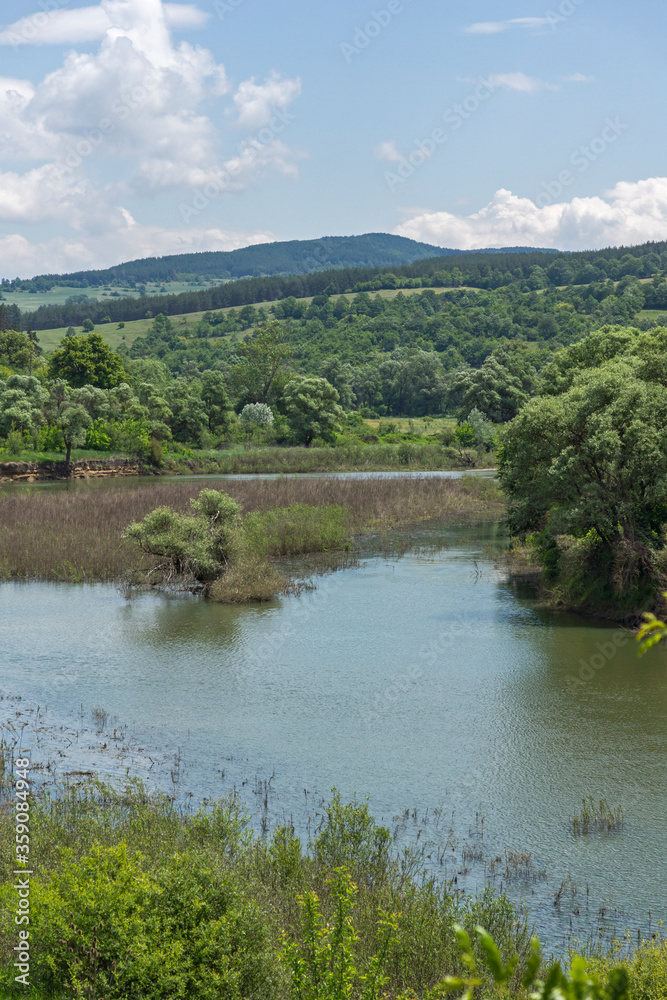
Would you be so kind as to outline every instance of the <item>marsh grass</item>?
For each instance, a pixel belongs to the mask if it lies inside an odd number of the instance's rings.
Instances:
[[[287,507],[279,507],[249,513],[244,520],[244,531],[247,545],[255,554],[267,557],[289,557],[304,554],[345,548],[349,537],[348,523],[351,519],[346,508],[336,505],[318,506],[298,503]]]
[[[571,831],[576,837],[601,832],[618,832],[624,825],[625,821],[623,808],[619,805],[615,808],[611,808],[604,798],[597,802],[591,797],[583,799],[581,812],[574,815],[570,822]]]
[[[479,922],[490,929],[504,955],[529,954],[529,927],[505,896],[487,890],[476,900],[422,875],[420,858],[394,852],[389,831],[375,823],[365,802],[342,803],[336,794],[315,819],[313,841],[304,845],[287,825],[260,836],[252,834],[247,814],[233,795],[198,812],[179,811],[166,797],[151,797],[138,781],[116,790],[92,780],[79,787],[65,787],[34,802],[30,817],[35,868],[31,883],[35,899],[34,952],[31,956],[31,981],[44,995],[75,996],[66,971],[69,910],[85,936],[92,936],[111,906],[113,914],[105,929],[104,960],[126,960],[129,942],[140,965],[144,954],[163,955],[181,992],[161,992],[154,978],[145,979],[141,989],[123,991],[122,984],[102,994],[112,1000],[186,996],[191,1000],[207,1000],[214,996],[255,996],[267,1000],[287,1000],[291,993],[280,955],[284,934],[298,943],[303,938],[298,897],[315,891],[327,922],[336,921],[337,900],[330,883],[334,869],[344,867],[357,888],[353,913],[358,938],[352,943],[355,963],[362,973],[368,970],[377,951],[379,918],[384,911],[399,914],[396,935],[387,963],[387,994],[393,998],[410,989],[420,996],[446,974],[463,972],[453,924],[458,921],[470,930]],[[11,815],[0,811],[0,989],[11,980],[15,939]],[[232,918],[246,913],[243,944],[248,958],[230,949],[227,956],[244,977],[255,977],[237,992],[209,989],[217,958],[213,942],[228,931],[227,917],[210,925],[211,913],[226,899],[233,903]],[[117,893],[109,893],[106,878],[112,861],[120,875]],[[201,963],[186,983],[186,962],[194,950]],[[171,936],[165,939],[164,922],[173,910]],[[131,926],[141,939],[139,946],[128,939]],[[62,915],[65,933],[56,926]],[[162,973],[157,962],[153,977]]]
[[[200,452],[185,460],[176,455],[168,455],[165,460],[165,470],[180,472],[203,472],[212,474],[303,473],[324,473],[336,471],[439,470],[481,468],[493,463],[493,457],[472,451],[461,452],[435,444],[410,443],[407,449],[402,444],[365,444],[352,441],[346,444],[328,448],[324,447],[299,448],[295,447],[271,447],[242,450],[236,449],[224,452]]]
[[[499,516],[504,509],[501,495],[495,481],[470,476],[457,480],[429,478],[343,479],[328,478],[298,479],[164,482],[158,479],[142,485],[125,478],[121,487],[109,481],[67,490],[19,487],[0,494],[0,579],[73,582],[142,580],[158,562],[122,536],[129,523],[139,521],[158,506],[169,506],[182,513],[191,513],[190,500],[198,495],[204,485],[222,489],[241,503],[244,515],[300,505],[345,509],[348,530],[352,535],[381,531],[434,518],[458,520]],[[271,518],[254,522],[259,546],[266,550],[290,544],[304,550],[306,535],[313,544],[314,520],[303,518],[301,541],[294,533],[268,539],[267,533]],[[321,525],[327,544],[340,534],[340,515],[322,515]],[[274,526],[287,523],[284,516],[272,515]]]
[[[603,980],[610,975],[611,970],[619,966],[627,971],[629,985],[628,996],[629,1000],[663,1000],[667,995],[667,940],[664,935],[664,929],[661,925],[647,940],[640,935],[639,940],[628,934],[622,939],[614,939],[609,947],[602,951],[597,942],[591,947],[580,949],[585,955],[588,967]]]
[[[263,602],[271,600],[288,589],[289,585],[288,579],[266,560],[252,555],[246,555],[237,563],[233,565],[220,577],[214,581],[209,590],[209,596],[214,602],[230,604],[240,603]]]

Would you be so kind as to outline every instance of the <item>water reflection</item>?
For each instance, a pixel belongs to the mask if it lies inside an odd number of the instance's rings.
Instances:
[[[410,550],[402,558],[363,554],[360,565],[322,576],[315,591],[250,608],[216,606],[204,601],[143,596],[129,602],[112,587],[74,587],[37,584],[0,586],[0,647],[3,687],[48,705],[64,717],[83,701],[86,713],[97,704],[133,726],[146,740],[183,753],[188,787],[199,796],[220,793],[223,770],[227,783],[275,773],[272,815],[301,815],[315,793],[370,794],[372,808],[389,823],[406,809],[442,809],[461,847],[469,838],[476,816],[484,815],[483,858],[460,880],[473,888],[489,875],[491,860],[509,848],[531,853],[547,880],[511,885],[517,896],[527,895],[546,935],[589,926],[600,904],[616,906],[636,927],[649,911],[665,915],[667,832],[667,671],[661,651],[638,662],[633,642],[615,644],[616,628],[538,609],[533,599],[506,585],[493,560],[506,541],[503,525],[485,524],[412,533]],[[574,838],[568,824],[584,795],[623,805],[628,820],[621,833]],[[449,830],[444,822],[436,829],[428,819],[401,834],[441,845]],[[570,876],[579,889],[554,907],[559,885]]]

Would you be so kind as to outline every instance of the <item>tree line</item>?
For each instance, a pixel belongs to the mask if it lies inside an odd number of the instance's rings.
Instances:
[[[408,265],[387,267],[344,267],[301,274],[248,277],[208,289],[135,297],[42,306],[35,311],[23,313],[17,326],[22,329],[48,329],[80,325],[86,317],[97,323],[107,316],[114,322],[144,319],[147,313],[171,315],[244,306],[294,297],[299,298],[321,295],[333,296],[356,291],[377,291],[382,289],[467,286],[487,290],[510,288],[523,292],[621,280],[627,277],[641,279],[664,276],[667,269],[667,243],[654,242],[631,248],[613,248],[600,251],[575,253],[529,252],[462,254],[421,260]]]
[[[4,438],[10,450],[65,451],[65,466],[69,466],[74,447],[100,451],[120,451],[144,457],[160,464],[165,444],[174,442],[207,448],[228,441],[234,435],[247,439],[254,434],[265,442],[310,445],[316,438],[323,443],[333,442],[343,414],[337,390],[326,378],[296,374],[289,366],[290,352],[278,328],[268,329],[241,350],[231,371],[207,370],[194,377],[172,376],[160,361],[122,359],[106,345],[99,333],[67,337],[45,364],[31,352],[31,342],[25,334],[14,331],[0,332],[0,440]]]

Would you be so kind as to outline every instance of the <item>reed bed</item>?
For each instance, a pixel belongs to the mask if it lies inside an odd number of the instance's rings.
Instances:
[[[244,514],[295,505],[334,506],[346,509],[350,533],[357,534],[380,531],[438,517],[453,520],[498,516],[503,510],[501,495],[494,481],[465,476],[462,480],[390,478],[362,480],[302,479],[154,482],[139,485],[125,479],[121,485],[108,484],[54,491],[26,487],[0,495],[0,579],[78,582],[117,581],[148,572],[156,560],[140,552],[135,544],[123,538],[125,528],[162,504],[183,512],[190,511],[190,501],[205,485],[225,490],[242,504]]]
[[[624,811],[620,805],[615,808],[610,807],[604,798],[596,802],[592,797],[582,799],[582,808],[580,813],[575,814],[571,821],[571,830],[574,835],[586,835],[599,832],[617,832],[624,826]]]
[[[493,456],[469,450],[462,454],[456,449],[435,443],[367,444],[350,442],[333,448],[321,447],[304,448],[286,447],[273,447],[240,449],[224,452],[198,453],[188,460],[169,454],[165,460],[165,470],[180,472],[195,471],[211,474],[268,473],[322,473],[354,470],[373,471],[409,469],[418,470],[467,469],[494,461]]]

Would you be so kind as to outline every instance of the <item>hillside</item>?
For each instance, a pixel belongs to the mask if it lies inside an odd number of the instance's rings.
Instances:
[[[186,280],[211,279],[222,281],[246,277],[305,274],[330,269],[375,267],[384,268],[410,264],[423,259],[459,255],[466,252],[429,245],[386,233],[372,233],[363,235],[267,243],[250,246],[231,251],[202,252],[141,259],[120,264],[107,269],[82,271],[65,274],[45,274],[29,280],[2,281],[2,290],[44,291],[56,286],[74,288],[153,283],[160,284]],[[532,252],[532,248],[506,248],[488,253],[519,252]]]
[[[24,312],[15,304],[0,305],[0,325],[47,330],[80,326],[87,318],[96,323],[137,321],[162,313],[172,316],[274,302],[291,297],[300,299],[314,296],[401,289],[470,287],[487,290],[506,288],[522,293],[573,286],[590,288],[592,300],[603,299],[612,290],[604,284],[631,277],[641,280],[658,278],[657,283],[646,289],[643,297],[645,308],[664,310],[667,306],[667,292],[662,277],[667,269],[667,243],[649,243],[639,246],[573,253],[497,251],[424,258],[407,265],[367,268],[353,267],[322,270],[300,275],[277,275],[228,281],[209,288],[199,286],[179,293],[157,288],[153,294],[137,294],[131,297],[115,291],[100,302],[84,296],[74,296],[63,305],[50,304]]]

